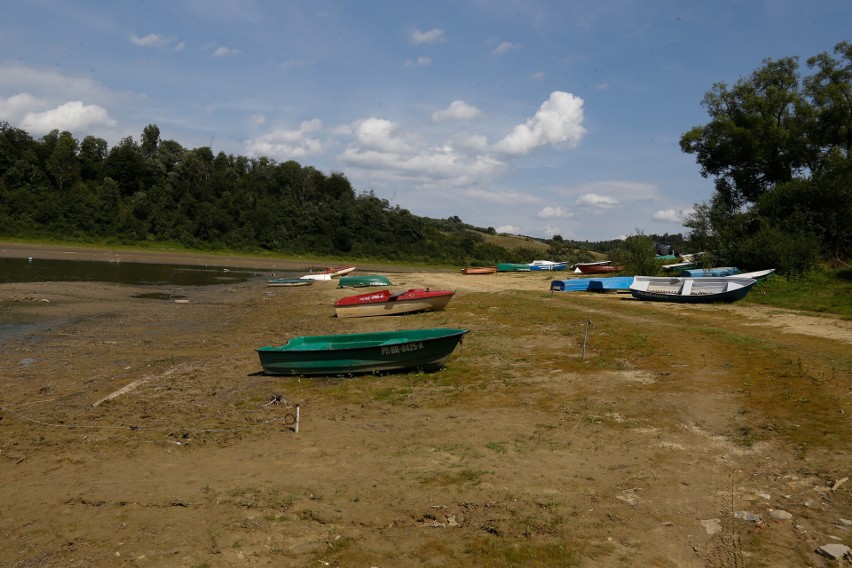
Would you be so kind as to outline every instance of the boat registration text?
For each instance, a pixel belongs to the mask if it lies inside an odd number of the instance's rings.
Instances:
[[[425,347],[422,342],[414,342],[399,345],[385,346],[381,347],[381,354],[383,355],[396,354],[421,350]]]

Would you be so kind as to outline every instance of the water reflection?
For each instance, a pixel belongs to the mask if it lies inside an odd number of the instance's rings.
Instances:
[[[186,265],[111,262],[14,258],[0,258],[0,283],[25,282],[97,282],[160,286],[164,285],[199,286],[240,283],[259,275],[259,271],[243,269]]]

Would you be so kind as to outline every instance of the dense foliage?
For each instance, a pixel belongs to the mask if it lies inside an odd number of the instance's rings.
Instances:
[[[209,147],[186,149],[173,140],[161,140],[158,126],[146,126],[138,143],[129,136],[111,149],[104,139],[88,136],[78,142],[71,133],[54,131],[37,140],[25,132],[0,121],[0,235],[24,238],[57,238],[82,241],[115,242],[132,245],[147,242],[178,242],[189,249],[255,251],[459,264],[487,264],[528,261],[531,251],[504,248],[487,242],[485,236],[496,233],[493,228],[478,229],[462,222],[457,216],[442,221],[419,217],[368,192],[356,194],[344,173],[334,172],[329,175],[292,161],[277,164],[274,160],[212,153]]]
[[[797,57],[764,61],[764,66],[732,87],[718,82],[702,101],[712,119],[707,125],[694,127],[682,136],[680,143],[685,152],[695,154],[703,175],[715,178],[715,192],[709,202],[696,205],[693,215],[685,222],[700,248],[711,251],[717,262],[749,269],[775,267],[786,273],[804,273],[825,259],[836,265],[847,265],[852,249],[852,101],[852,44],[843,41],[834,48],[836,58],[825,52],[806,61],[813,74],[801,79]]]

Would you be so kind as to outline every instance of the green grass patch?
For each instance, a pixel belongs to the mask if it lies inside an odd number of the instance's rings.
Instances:
[[[743,302],[760,304],[816,314],[835,315],[847,320],[852,318],[852,269],[825,272],[813,272],[798,278],[786,278],[782,276],[773,275],[764,282],[756,285]]]
[[[475,559],[475,565],[481,568],[486,568],[510,566],[522,566],[526,568],[549,568],[557,566],[565,568],[579,566],[581,559],[579,553],[565,542],[547,543],[536,543],[530,542],[518,544],[509,543],[501,539],[480,539],[468,545],[465,552]]]

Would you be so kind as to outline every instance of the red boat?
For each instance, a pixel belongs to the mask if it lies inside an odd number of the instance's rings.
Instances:
[[[371,293],[346,297],[336,301],[334,304],[336,312],[338,318],[362,317],[403,314],[426,311],[438,311],[444,309],[454,295],[454,291],[421,289],[410,289],[403,292],[393,293],[387,290],[383,290]]]
[[[624,268],[620,266],[615,266],[607,264],[590,264],[588,265],[577,265],[580,272],[584,274],[600,274],[618,272]]]
[[[470,267],[462,269],[462,273],[467,275],[471,275],[492,274],[497,272],[497,266],[493,267]]]

